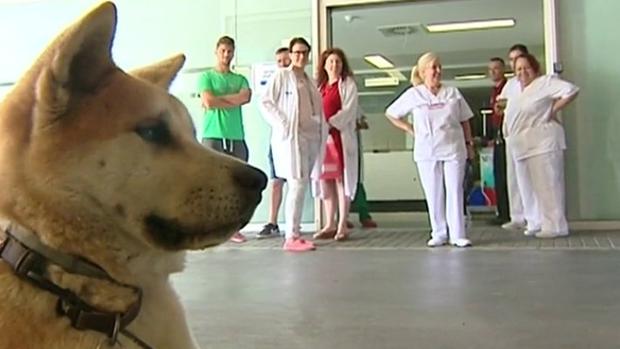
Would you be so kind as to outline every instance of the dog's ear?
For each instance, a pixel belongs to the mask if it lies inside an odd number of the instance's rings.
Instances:
[[[151,65],[130,71],[129,73],[134,76],[150,82],[165,89],[168,89],[170,85],[182,67],[185,61],[185,57],[182,53]]]
[[[117,24],[116,8],[113,3],[107,2],[100,5],[75,24],[64,31],[48,48],[39,59],[38,63],[41,68],[36,84],[36,106],[57,116],[67,109],[71,96],[94,91],[105,76],[117,69],[112,59],[111,48]]]

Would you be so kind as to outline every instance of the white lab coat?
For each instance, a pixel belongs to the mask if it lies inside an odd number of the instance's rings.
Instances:
[[[320,166],[322,162],[328,129],[323,115],[321,96],[316,88],[312,88],[311,102],[313,107],[311,120],[319,126],[316,136],[309,139],[306,139],[300,135],[299,124],[299,98],[297,88],[297,79],[291,67],[278,70],[268,84],[260,102],[261,113],[272,129],[271,140],[275,172],[278,177],[289,179],[307,179],[309,175],[314,180],[318,180],[320,175]]]
[[[363,183],[364,177],[364,156],[363,147],[362,130],[356,128],[356,133],[358,145],[358,183]],[[358,107],[358,113],[357,122],[359,122],[363,119],[365,115],[361,107]]]
[[[344,183],[345,195],[353,200],[356,192],[359,173],[359,158],[358,139],[356,131],[357,119],[359,114],[358,99],[358,91],[354,79],[350,77],[344,80],[339,80],[338,85],[341,102],[341,109],[334,115],[330,119],[327,125],[339,129],[343,145],[344,167]],[[318,183],[314,183],[314,190],[322,197]]]

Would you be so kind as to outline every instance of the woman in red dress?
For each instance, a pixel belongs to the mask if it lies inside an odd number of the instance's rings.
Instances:
[[[354,198],[357,185],[358,169],[356,122],[359,111],[357,89],[349,66],[343,51],[335,48],[324,51],[320,57],[319,72],[317,81],[322,97],[324,114],[327,122],[330,126],[320,180],[321,197],[324,201],[326,216],[326,226],[314,235],[315,239],[329,239],[334,238],[339,241],[347,239],[349,234],[347,222],[351,200]],[[336,225],[336,213],[338,213],[338,222]]]

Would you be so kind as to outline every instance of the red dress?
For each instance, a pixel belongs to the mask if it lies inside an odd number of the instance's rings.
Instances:
[[[327,140],[324,159],[322,168],[321,179],[326,180],[331,180],[338,179],[343,177],[344,165],[343,146],[340,131],[335,128],[331,127],[329,131],[329,135]],[[323,110],[327,121],[342,109],[341,98],[340,96],[338,82],[331,84],[326,84],[321,87],[321,91],[323,104]]]

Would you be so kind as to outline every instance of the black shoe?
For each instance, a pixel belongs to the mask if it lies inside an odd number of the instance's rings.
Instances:
[[[501,226],[501,225],[510,221],[511,220],[507,219],[496,216],[488,221],[488,222],[490,225]]]
[[[272,237],[276,237],[280,235],[280,231],[278,225],[269,223],[265,225],[261,231],[257,233],[256,237],[258,238],[256,239],[263,239]]]

